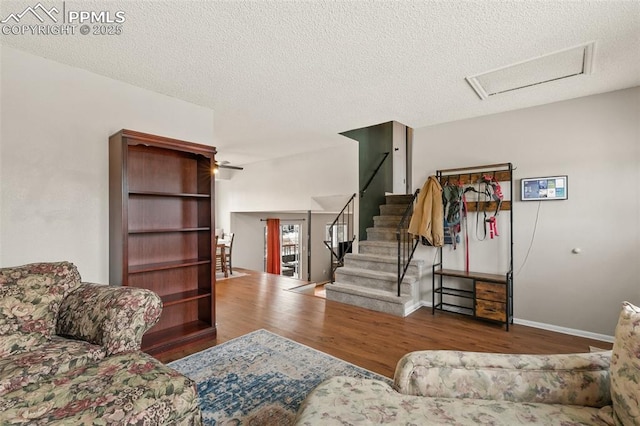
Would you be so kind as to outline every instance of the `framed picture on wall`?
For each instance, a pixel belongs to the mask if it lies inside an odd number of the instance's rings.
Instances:
[[[561,175],[559,176],[524,178],[521,179],[521,201],[527,201],[568,200],[568,175]]]

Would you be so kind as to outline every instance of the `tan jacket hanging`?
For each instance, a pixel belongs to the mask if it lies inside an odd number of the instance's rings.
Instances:
[[[430,176],[421,189],[409,226],[408,232],[416,236],[423,236],[432,245],[436,247],[442,247],[444,243],[443,201],[442,200],[442,187],[438,180],[435,176]]]

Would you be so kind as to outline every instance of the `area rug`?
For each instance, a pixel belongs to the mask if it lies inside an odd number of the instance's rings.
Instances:
[[[327,378],[340,375],[378,379],[390,383],[389,379],[314,349],[265,330],[259,330],[173,362],[168,365],[196,381],[205,425],[292,425],[299,406],[309,392]]]

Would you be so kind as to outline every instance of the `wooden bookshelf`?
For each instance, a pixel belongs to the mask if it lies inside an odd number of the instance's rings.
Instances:
[[[163,301],[163,312],[159,321],[143,338],[142,349],[149,353],[157,353],[198,339],[215,336],[215,263],[214,180],[212,174],[216,150],[212,147],[123,129],[109,138],[110,248],[110,281],[114,284],[147,288],[159,294]]]

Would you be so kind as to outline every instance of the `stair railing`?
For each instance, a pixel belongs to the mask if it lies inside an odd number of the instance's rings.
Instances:
[[[374,178],[377,174],[388,157],[390,153],[391,152],[385,152],[382,159],[378,165],[373,172],[373,173],[360,191],[360,198],[364,197],[364,195],[366,191],[372,182]]]
[[[335,282],[335,272],[339,266],[343,266],[344,262],[344,258],[346,254],[351,252],[352,246],[356,238],[354,231],[354,210],[356,193],[354,193],[347,202],[329,228],[329,240],[323,242],[330,251],[331,255],[331,282]]]
[[[397,228],[396,233],[398,245],[398,255],[397,262],[398,266],[397,271],[397,294],[399,298],[401,295],[401,285],[417,247],[419,240],[408,233],[409,223],[414,210],[415,202],[420,190],[418,188],[413,195],[412,199],[407,207]]]

